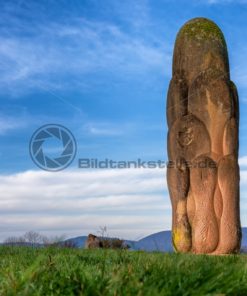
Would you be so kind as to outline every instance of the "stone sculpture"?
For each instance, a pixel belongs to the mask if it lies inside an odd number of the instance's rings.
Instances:
[[[167,171],[167,180],[172,206],[172,229],[173,245],[176,251],[181,252],[216,254],[226,254],[239,252],[241,237],[239,206],[239,181],[238,148],[239,107],[237,90],[234,84],[230,79],[228,56],[226,44],[223,34],[215,23],[205,18],[195,18],[186,23],[179,32],[176,39],[173,58],[173,66],[172,77],[169,87],[167,99],[168,145],[169,164]]]

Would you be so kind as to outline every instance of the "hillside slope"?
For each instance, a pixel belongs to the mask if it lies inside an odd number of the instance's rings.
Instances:
[[[155,233],[147,236],[137,241],[127,240],[125,240],[125,244],[126,242],[131,248],[132,249],[136,250],[155,251],[172,252],[173,250],[172,244],[171,241],[171,231],[160,231],[162,232]],[[73,243],[76,247],[83,248],[85,244],[85,242],[87,238],[86,236],[81,236],[73,238],[66,240]],[[242,249],[247,250],[247,227],[243,227],[242,230]]]

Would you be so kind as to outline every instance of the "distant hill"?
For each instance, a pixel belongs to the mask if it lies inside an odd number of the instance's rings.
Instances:
[[[64,241],[67,242],[72,243],[75,247],[82,248],[85,246],[85,241],[86,243],[87,236],[80,236],[78,237],[67,239]]]
[[[247,252],[247,227],[243,227],[242,230],[242,240],[241,249],[246,251],[244,252]]]
[[[125,240],[125,243],[129,245],[133,250],[155,251],[170,252],[174,251],[173,250],[173,249],[171,241],[171,231],[163,231],[161,232],[155,233],[148,236],[137,241],[127,240]],[[71,243],[77,247],[82,248],[84,247],[87,236],[78,236],[80,237],[71,238],[65,241],[71,242]],[[242,230],[242,247],[240,247],[244,250],[247,250],[247,227],[243,227]]]
[[[155,251],[172,252],[173,250],[171,236],[171,231],[164,231],[153,234],[141,239],[133,244],[133,248],[136,250]]]
[[[124,240],[125,244],[129,245],[132,250],[154,251],[169,252],[173,252],[172,242],[171,237],[171,231],[160,231],[162,232],[155,233],[141,239],[137,241],[129,240]],[[78,248],[84,248],[87,237],[88,236],[79,236],[77,237],[71,238],[66,240],[62,242],[60,242],[61,245],[67,243]],[[247,227],[243,227],[242,230],[242,243],[241,248],[243,252],[247,253]],[[41,244],[20,243],[16,243],[16,245],[22,245],[28,246],[32,245],[34,247],[43,247],[43,245]]]

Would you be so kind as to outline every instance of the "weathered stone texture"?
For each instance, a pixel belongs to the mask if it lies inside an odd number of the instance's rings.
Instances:
[[[230,79],[228,56],[225,39],[219,27],[213,22],[204,18],[195,18],[186,23],[178,33],[175,44],[173,60],[173,76],[170,83],[167,99],[168,145],[168,159],[175,164],[167,169],[167,179],[173,212],[172,219],[173,244],[175,249],[179,252],[222,254],[235,253],[239,251],[241,238],[239,207],[239,181],[238,148],[239,109],[237,89]]]

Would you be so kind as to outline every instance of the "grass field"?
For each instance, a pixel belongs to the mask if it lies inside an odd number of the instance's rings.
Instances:
[[[176,254],[148,253],[136,251],[92,250],[66,249],[58,248],[35,249],[24,247],[0,247],[0,295],[46,295],[89,295],[93,296],[102,295],[196,295],[247,295],[247,255],[214,257],[210,256],[199,256]]]

